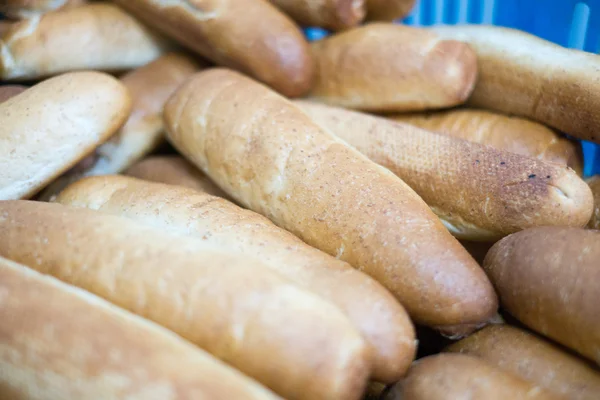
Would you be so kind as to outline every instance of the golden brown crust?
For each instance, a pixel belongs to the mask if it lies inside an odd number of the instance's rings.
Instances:
[[[435,32],[448,39],[462,40],[469,43],[477,53],[480,73],[480,77],[469,101],[469,105],[526,117],[546,124],[580,139],[600,141],[600,81],[597,74],[600,69],[600,59],[597,55],[564,48],[524,32],[513,29],[488,26],[447,26],[434,28]]]
[[[186,187],[215,196],[223,198],[228,198],[227,194],[220,189],[204,174],[192,164],[180,156],[150,156],[136,163],[126,170],[125,174],[139,179],[166,184]]]
[[[94,153],[84,159],[69,171],[55,181],[44,190],[38,200],[51,200],[63,189],[71,183],[85,176],[102,175],[120,173],[145,155],[155,150],[164,140],[164,126],[162,116],[163,107],[167,100],[183,82],[204,65],[182,54],[174,53],[169,53],[152,62],[128,73],[121,78],[121,82],[128,90],[132,98],[132,111],[125,125],[107,141],[97,148]]]
[[[600,279],[600,232],[575,228],[541,227],[520,232],[507,237],[494,245],[485,258],[484,267],[495,287],[505,309],[529,327],[600,364],[600,318],[598,318],[598,283]]]
[[[199,239],[164,233],[154,228],[125,219],[90,210],[70,208],[58,204],[23,201],[0,202],[0,255],[83,288],[128,310],[165,326],[287,398],[304,399],[358,399],[365,385],[370,369],[370,355],[361,337],[344,315],[334,306],[312,294],[301,290],[264,266],[259,260],[232,255],[226,250],[204,243]]]
[[[468,240],[493,241],[507,235],[530,227],[550,225],[583,227],[589,220],[592,211],[593,199],[589,188],[579,176],[567,167],[493,149],[489,147],[437,134],[408,125],[365,114],[304,101],[295,102],[315,120],[372,160],[393,172],[416,191],[442,220],[447,228],[457,237]]]
[[[423,114],[398,114],[390,117],[396,121],[408,123],[432,131],[478,143],[488,145],[498,149],[569,166],[581,176],[583,168],[583,157],[580,145],[576,142],[562,137],[555,131],[541,124],[523,118],[506,116],[498,113],[474,109],[459,109],[454,110]]]
[[[17,85],[3,85],[5,86],[0,86],[0,103],[1,103],[27,90],[27,86]]]
[[[100,2],[65,10],[54,12],[13,23],[0,39],[0,79],[14,81],[36,79],[76,70],[88,70],[119,71],[139,67],[159,57],[167,49],[167,43],[153,34],[135,19],[114,5]]]
[[[541,388],[492,366],[481,359],[459,354],[440,354],[420,359],[414,363],[405,379],[393,386],[389,392],[384,396],[383,400],[448,400],[468,398],[473,399],[500,400],[512,399],[527,400],[558,400],[559,398]]]
[[[575,400],[596,400],[600,391],[600,373],[592,368],[584,361],[567,353],[563,350],[539,337],[526,331],[506,325],[491,325],[448,347],[447,351],[460,353],[480,357],[491,364],[558,395]]]
[[[367,19],[370,20],[386,21],[390,22],[404,17],[408,15],[414,7],[416,0],[367,0]]]
[[[594,211],[590,220],[586,228],[600,230],[600,176],[594,176],[587,181],[589,186],[592,191],[594,198]]]
[[[358,25],[364,19],[366,12],[365,0],[271,0],[271,2],[299,23],[305,26],[314,26],[323,27],[334,31],[346,29]]]
[[[290,231],[307,243],[343,260],[372,276],[390,290],[407,309],[415,321],[449,330],[467,331],[491,318],[496,310],[496,297],[487,279],[478,265],[449,233],[425,203],[403,182],[387,170],[375,164],[315,123],[294,104],[259,84],[233,71],[222,69],[212,69],[198,74],[187,82],[170,100],[165,107],[165,120],[168,137],[173,145],[239,203],[266,216],[281,227]]]
[[[117,307],[84,291],[7,260],[0,258],[0,311],[2,346],[0,354],[0,398],[13,400],[54,399],[147,399],[157,395],[164,400],[187,399],[274,399],[278,398],[253,381],[167,330]]]
[[[466,100],[474,86],[477,74],[476,55],[468,46],[462,42],[441,40],[437,35],[425,30],[396,24],[372,23],[311,43],[317,67],[316,82],[308,96],[321,102],[356,109],[372,111],[410,111],[446,107],[461,104]]]
[[[0,104],[0,179],[0,199],[14,199],[30,197],[52,180],[70,168],[108,138],[121,127],[129,114],[131,103],[127,90],[119,81],[108,75],[96,72],[77,72],[62,75],[42,82],[20,94]]]
[[[114,0],[119,4],[144,21],[171,36],[194,51],[218,64],[240,70],[264,82],[287,96],[298,96],[303,94],[312,86],[314,67],[309,46],[299,28],[288,18],[267,1],[261,0],[175,0],[166,2],[161,0]]]
[[[266,266],[305,290],[310,291],[338,306],[353,323],[371,348],[374,356],[374,378],[390,383],[400,379],[414,358],[416,347],[414,329],[405,311],[388,291],[368,276],[353,269],[349,265],[307,245],[290,233],[277,227],[261,215],[241,208],[225,200],[184,188],[142,181],[132,178],[116,176],[104,176],[84,179],[68,187],[57,197],[56,201],[69,206],[89,208],[133,219],[166,231],[201,238],[205,243],[222,247],[231,253],[244,257],[252,257],[262,260]]]

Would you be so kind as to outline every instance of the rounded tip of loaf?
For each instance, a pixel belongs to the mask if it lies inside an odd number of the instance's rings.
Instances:
[[[433,69],[430,75],[440,83],[439,87],[446,89],[446,94],[455,106],[464,103],[469,97],[474,90],[478,75],[477,62],[477,56],[475,52],[468,44],[453,40],[441,40],[432,51],[430,61],[426,67]]]
[[[594,201],[593,194],[590,188],[572,169],[565,167],[563,174],[547,183],[549,199],[548,208],[547,225],[581,227],[585,226],[589,221],[593,213],[594,205]]]
[[[347,0],[343,1],[338,1],[335,6],[337,10],[336,15],[339,15],[339,29],[355,26],[359,24],[365,18],[366,14],[365,0]]]

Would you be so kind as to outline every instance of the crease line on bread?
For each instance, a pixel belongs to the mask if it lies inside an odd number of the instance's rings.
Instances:
[[[194,14],[197,19],[202,21],[206,21],[214,19],[218,17],[219,13],[216,11],[205,11],[200,8],[195,4],[189,0],[154,0],[154,4],[161,8],[182,7],[188,11]]]

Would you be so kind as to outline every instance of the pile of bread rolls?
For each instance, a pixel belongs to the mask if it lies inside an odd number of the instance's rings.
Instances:
[[[393,22],[411,11],[415,0],[3,0],[0,7],[0,139],[0,400],[114,400],[270,399],[315,400],[600,399],[600,178],[584,179],[579,138],[600,143],[600,56],[562,48],[517,30],[487,26],[413,28]],[[308,44],[299,26],[320,26],[332,34]]]

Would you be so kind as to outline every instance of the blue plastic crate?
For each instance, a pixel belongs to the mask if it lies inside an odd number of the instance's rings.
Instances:
[[[566,47],[573,48],[600,54],[600,0],[418,0],[413,12],[401,22],[409,25],[420,26],[428,26],[436,24],[490,24],[520,29]],[[586,176],[600,173],[600,145],[582,141],[585,163],[584,172]],[[305,31],[310,40],[316,40],[328,35],[325,30],[310,28]]]

